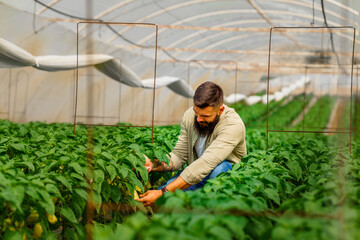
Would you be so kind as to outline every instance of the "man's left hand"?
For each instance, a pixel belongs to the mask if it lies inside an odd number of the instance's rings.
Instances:
[[[137,199],[137,201],[142,202],[142,203],[144,206],[148,206],[153,205],[156,201],[156,200],[162,196],[162,191],[160,190],[150,190],[146,192],[145,193],[140,195],[141,198]]]

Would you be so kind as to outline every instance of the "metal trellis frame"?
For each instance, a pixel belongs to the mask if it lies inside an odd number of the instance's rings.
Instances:
[[[323,129],[339,130],[348,130],[349,128],[334,127],[330,127],[326,126],[327,127],[319,126],[305,126],[305,107],[306,89],[306,84],[305,82],[304,91],[304,105],[303,110],[302,127],[303,131],[305,128],[310,129]],[[319,67],[315,67],[310,65],[305,67],[305,78],[306,78],[309,72],[309,69],[315,69]],[[322,66],[322,68],[333,69],[334,69],[332,66]],[[342,67],[350,67],[353,65],[342,65]],[[334,75],[334,71],[330,71],[329,73],[333,73]],[[336,71],[336,75],[338,72],[339,71]],[[335,69],[337,70],[339,69],[337,68]],[[319,113],[320,115],[320,112]]]
[[[75,97],[74,122],[74,127],[73,131],[75,135],[75,125],[98,126],[105,126],[128,127],[135,127],[152,128],[152,141],[153,143],[154,125],[155,100],[155,96],[156,88],[155,90],[156,82],[157,57],[158,41],[158,25],[151,23],[135,23],[113,22],[108,22],[88,21],[78,21],[77,24],[77,61],[76,74]],[[77,117],[78,95],[79,70],[79,64],[78,60],[79,56],[79,24],[90,24],[111,25],[115,25],[136,26],[151,27],[155,27],[156,36],[155,39],[154,70],[154,85],[153,92],[152,111],[152,115],[151,126],[139,125],[135,126],[135,125],[130,126],[124,125],[99,124],[95,124],[77,123],[76,121]]]
[[[334,133],[349,134],[350,138],[350,156],[351,154],[352,128],[352,94],[353,72],[354,59],[355,39],[356,29],[351,26],[346,26],[324,27],[310,27],[304,26],[306,27],[272,27],[270,30],[269,46],[268,63],[268,68],[267,91],[267,116],[266,133],[267,149],[269,146],[269,132],[286,132],[309,133]],[[325,29],[329,31],[334,31],[338,30],[347,31],[352,30],[353,34],[352,49],[351,76],[350,91],[350,126],[349,131],[338,132],[336,131],[311,131],[285,130],[269,129],[269,95],[270,87],[271,57],[272,35],[273,31],[283,32],[290,31],[297,32],[295,31],[316,32],[320,32]]]

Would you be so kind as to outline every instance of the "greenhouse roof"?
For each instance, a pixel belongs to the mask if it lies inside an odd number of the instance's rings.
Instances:
[[[265,80],[272,79],[272,84],[288,88],[310,81],[310,74],[324,74],[314,78],[311,84],[317,84],[321,88],[333,78],[327,74],[340,75],[344,73],[348,75],[358,68],[360,61],[358,32],[360,1],[338,0],[190,0],[186,1],[166,0],[151,1],[147,0],[0,0],[0,14],[3,20],[0,24],[0,79],[4,80],[2,107],[9,110],[14,105],[18,106],[16,112],[6,111],[13,121],[23,122],[37,120],[53,122],[68,122],[73,120],[75,96],[75,83],[79,79],[80,113],[85,117],[86,103],[85,97],[92,88],[96,92],[91,108],[96,109],[96,117],[109,115],[109,122],[120,120],[116,116],[122,116],[121,120],[132,122],[135,105],[139,114],[136,118],[147,120],[156,98],[155,120],[164,124],[178,123],[182,113],[189,105],[195,89],[204,81],[212,81],[222,86],[228,104],[247,97],[259,100],[254,94],[262,93],[267,89]],[[173,107],[173,112],[163,112],[170,102]],[[27,109],[33,109],[25,114],[17,114]],[[127,107],[121,106],[125,102],[131,102]],[[93,80],[90,88],[84,86]],[[274,93],[281,89],[273,89]]]
[[[349,26],[358,27],[358,18],[359,14],[353,1],[346,1],[347,5],[338,0],[313,1],[309,0],[245,0],[241,1],[227,0],[220,1],[208,0],[177,1],[173,0],[144,1],[134,0],[119,1],[111,0],[76,0],[36,0],[32,1],[8,0],[0,1],[11,6],[34,14],[34,26],[36,30],[36,18],[43,18],[72,30],[76,32],[76,21],[86,20],[119,23],[150,23],[158,25],[158,60],[163,61],[182,61],[187,62],[200,59],[211,59],[240,62],[245,61],[256,62],[260,59],[266,58],[269,39],[269,28],[274,27],[300,27]],[[149,28],[139,25],[103,25],[95,24],[92,30],[86,31],[85,24],[81,24],[78,29],[81,36],[91,36],[95,39],[122,49],[131,48],[151,57],[154,55],[146,52],[155,46],[156,35],[154,28]],[[287,34],[283,34],[278,39],[274,39],[273,46],[282,46],[289,45],[287,52],[293,46],[312,47],[313,43],[305,37],[295,38]],[[344,39],[351,40],[351,32],[346,34],[338,34],[338,41]],[[47,28],[51,28],[54,24],[48,24],[38,29],[43,31]]]

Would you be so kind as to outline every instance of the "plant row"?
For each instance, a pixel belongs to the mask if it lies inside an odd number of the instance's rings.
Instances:
[[[57,238],[53,231],[62,226],[61,234],[69,239],[74,239],[78,236],[84,236],[87,218],[86,211],[90,193],[94,210],[94,219],[100,222],[106,222],[108,218],[121,222],[124,216],[136,210],[148,211],[138,202],[134,200],[134,195],[152,187],[160,179],[161,175],[150,175],[150,180],[145,165],[144,154],[151,158],[157,158],[163,161],[168,161],[167,153],[172,149],[179,131],[179,126],[154,129],[154,143],[151,142],[151,128],[113,127],[86,128],[77,126],[75,135],[71,124],[50,124],[40,123],[16,124],[1,119],[0,132],[0,205],[2,209],[0,216],[0,234],[8,238],[22,236],[27,239],[38,238]],[[125,206],[120,213],[116,211],[110,212],[103,208],[104,203]]]
[[[337,98],[333,96],[326,95],[321,97],[320,96],[316,102],[309,110],[305,115],[304,122],[304,129],[307,130],[312,130],[310,129],[317,130],[326,129],[332,112],[334,108]],[[302,126],[303,122],[299,122],[295,127],[298,129],[302,128]]]
[[[124,239],[168,239],[172,238],[181,239],[340,239],[360,239],[360,210],[359,206],[360,198],[360,143],[354,144],[353,158],[348,155],[348,149],[337,149],[333,146],[328,146],[327,137],[323,137],[319,140],[304,138],[289,139],[275,145],[266,151],[254,151],[246,156],[228,172],[208,182],[201,190],[190,192],[177,191],[173,193],[167,193],[158,201],[160,210],[148,220],[142,213],[130,217],[122,224],[105,225],[97,224],[95,230],[95,235],[98,240],[105,235],[114,238],[127,235]]]

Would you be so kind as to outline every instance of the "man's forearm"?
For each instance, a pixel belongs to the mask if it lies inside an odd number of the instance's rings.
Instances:
[[[179,176],[179,177],[165,187],[170,191],[173,192],[177,189],[185,190],[186,189],[192,185],[189,184],[185,181]]]
[[[154,159],[153,162],[153,167],[151,171],[172,171],[173,169],[173,165],[170,161],[169,164],[169,165],[164,162],[160,162],[158,159]]]

